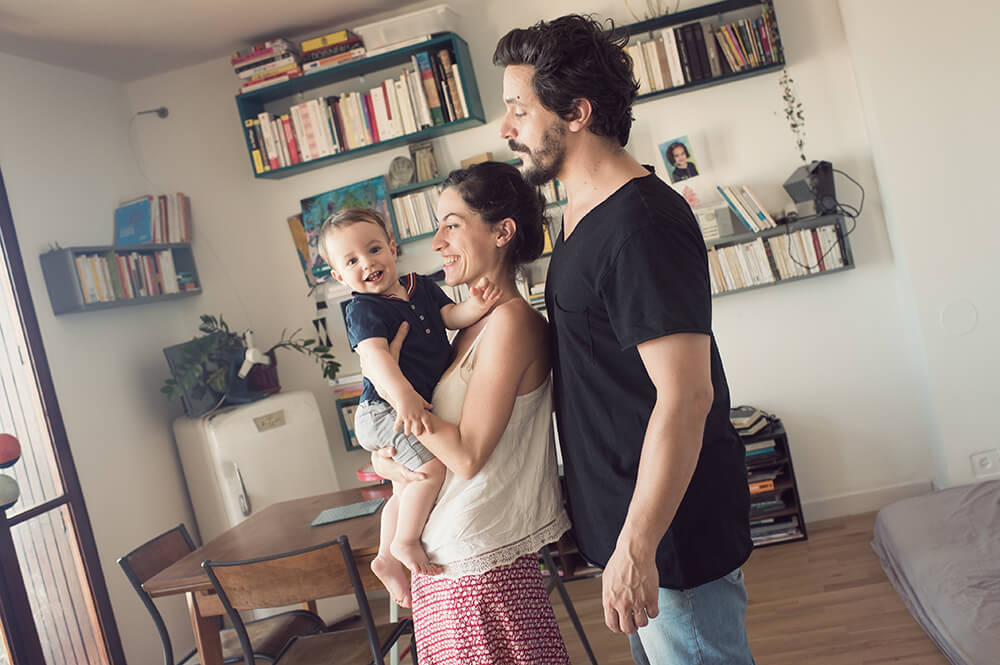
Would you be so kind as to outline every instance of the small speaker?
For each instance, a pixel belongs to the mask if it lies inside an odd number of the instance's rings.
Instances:
[[[838,206],[836,197],[832,164],[826,161],[814,161],[809,164],[801,166],[794,171],[783,185],[791,198],[797,203],[812,201],[817,215],[834,214],[837,210]]]

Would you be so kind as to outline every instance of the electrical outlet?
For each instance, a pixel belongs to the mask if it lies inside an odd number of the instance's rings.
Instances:
[[[975,453],[969,456],[972,464],[974,476],[977,478],[984,478],[996,475],[1000,475],[1000,448]]]

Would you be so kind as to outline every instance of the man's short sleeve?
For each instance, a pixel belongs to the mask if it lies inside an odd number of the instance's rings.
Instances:
[[[348,337],[352,349],[356,348],[358,342],[371,338],[383,338],[390,340],[394,332],[391,335],[383,317],[379,316],[377,303],[363,298],[356,298],[347,305],[346,318]]]
[[[711,334],[711,293],[705,246],[697,227],[679,220],[655,223],[638,230],[626,239],[601,281],[601,295],[612,327],[622,350],[665,335],[688,332]]]

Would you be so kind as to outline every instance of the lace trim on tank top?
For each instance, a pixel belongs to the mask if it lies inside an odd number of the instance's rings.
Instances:
[[[471,575],[480,575],[500,566],[508,565],[524,555],[536,552],[546,545],[556,541],[570,528],[570,523],[566,514],[561,511],[555,519],[519,541],[501,547],[495,550],[454,562],[442,564],[444,569],[441,575],[448,578],[455,579]]]

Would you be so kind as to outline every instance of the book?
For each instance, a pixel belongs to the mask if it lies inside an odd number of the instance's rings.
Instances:
[[[323,35],[311,38],[304,41],[300,42],[300,50],[303,55],[309,52],[327,47],[341,42],[345,42],[354,39],[360,40],[359,36],[349,29],[342,29]]]
[[[737,428],[737,431],[741,437],[753,436],[767,427],[769,423],[766,417],[762,416],[753,423],[743,428]]]
[[[148,195],[122,204],[114,211],[114,245],[136,245],[153,242],[153,209],[154,201],[153,197]]]
[[[741,405],[730,408],[730,421],[737,429],[745,427],[755,422],[763,413],[755,407],[746,405]]]

